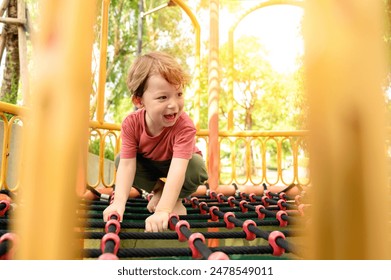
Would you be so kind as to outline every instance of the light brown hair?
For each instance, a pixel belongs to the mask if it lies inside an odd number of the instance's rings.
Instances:
[[[132,100],[142,97],[147,88],[147,83],[150,76],[159,74],[174,86],[183,87],[189,82],[189,75],[184,71],[180,65],[173,57],[166,53],[157,51],[154,51],[141,56],[134,61],[129,70],[127,80],[127,86],[131,94]]]

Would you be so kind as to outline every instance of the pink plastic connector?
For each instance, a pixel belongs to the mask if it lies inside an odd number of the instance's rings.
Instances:
[[[245,222],[244,220],[243,227],[242,225],[244,231],[246,234],[246,240],[251,241],[255,239],[256,239],[256,234],[252,232],[249,230],[249,226],[252,225],[256,227],[256,223],[252,220],[246,220]]]
[[[217,211],[220,209],[216,206],[212,206],[211,208],[210,206],[209,213],[211,216],[211,220],[214,221],[218,221],[219,219],[219,218],[215,213],[214,215],[214,210],[218,210]]]
[[[104,252],[106,246],[106,242],[109,240],[110,240],[114,241],[115,245],[114,246],[114,250],[113,254],[115,254],[115,256],[118,252],[120,244],[120,239],[118,235],[113,233],[107,233],[103,236],[101,244],[101,251]]]
[[[1,200],[3,201],[0,201],[1,204],[5,204],[5,206],[0,212],[0,217],[3,217],[10,207],[10,202],[6,200]]]
[[[192,258],[194,259],[198,259],[202,258],[202,256],[201,254],[195,246],[194,243],[196,239],[201,239],[202,242],[205,243],[205,236],[200,233],[197,232],[192,234],[191,235],[189,238],[189,246],[192,252]]]
[[[268,239],[269,244],[273,249],[273,255],[276,256],[280,256],[285,253],[285,249],[277,245],[276,240],[279,238],[281,238],[285,239],[285,236],[282,232],[278,231],[274,231],[270,233]]]
[[[235,214],[232,212],[226,212],[224,215],[224,221],[226,225],[227,230],[228,229],[231,229],[235,227],[235,224],[231,222],[230,222],[228,218],[231,217],[235,217]]]
[[[105,232],[108,233],[109,233],[109,228],[112,224],[113,225],[116,227],[115,232],[115,234],[118,234],[120,232],[121,226],[119,220],[113,219],[109,220],[108,220],[105,225]]]
[[[286,212],[282,210],[281,210],[277,212],[276,217],[280,223],[280,225],[278,226],[282,227],[286,227],[288,225],[288,221],[283,220],[282,217],[283,215],[287,215],[287,212]]]
[[[180,220],[182,221],[178,221],[178,222],[175,226],[175,230],[178,236],[178,240],[181,242],[183,242],[187,240],[187,237],[183,234],[182,233],[180,229],[183,226],[188,227],[186,228],[190,229],[190,226],[188,222],[184,220]]]

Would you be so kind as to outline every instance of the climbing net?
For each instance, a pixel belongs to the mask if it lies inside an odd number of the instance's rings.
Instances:
[[[137,197],[128,199],[123,221],[119,223],[119,216],[115,213],[110,216],[108,221],[104,222],[102,218],[102,212],[113,200],[114,193],[110,195],[99,194],[95,191],[97,198],[91,200],[85,199],[81,200],[78,211],[78,218],[81,225],[77,231],[78,240],[82,240],[83,248],[81,253],[82,259],[173,259],[217,260],[240,259],[302,259],[302,253],[305,248],[299,242],[305,231],[303,225],[307,218],[305,209],[311,205],[305,203],[305,191],[293,198],[288,197],[284,192],[274,193],[266,190],[262,195],[248,194],[236,191],[234,195],[230,196],[208,190],[205,196],[195,196],[184,199],[184,204],[187,209],[187,215],[181,215],[171,214],[169,220],[169,229],[164,232],[144,232],[146,218],[151,214],[145,208],[153,194],[144,193]],[[0,203],[0,259],[9,259],[13,257],[17,236],[8,230],[9,220],[9,213],[12,209],[12,199],[2,199]]]
[[[204,196],[189,197],[184,200],[184,204],[187,209],[187,215],[180,215],[172,214],[169,219],[169,231],[157,233],[144,232],[145,225],[144,221],[150,214],[145,208],[152,194],[138,198],[128,199],[123,220],[120,224],[118,215],[112,214],[107,222],[102,222],[102,212],[111,201],[97,200],[84,204],[87,223],[81,237],[85,240],[100,240],[100,248],[84,248],[83,258],[112,259],[147,258],[182,258],[215,260],[220,259],[235,259],[240,258],[263,259],[268,258],[301,259],[303,246],[298,244],[304,230],[301,226],[305,220],[304,209],[310,205],[303,203],[303,196],[299,195],[294,198],[289,198],[284,192],[274,193],[267,191],[261,196],[237,192],[233,196],[229,196],[211,191]],[[135,246],[139,240],[144,240],[147,246]],[[125,243],[131,241],[132,247],[128,248]],[[104,229],[99,232],[93,229]],[[169,240],[177,241],[170,243]]]

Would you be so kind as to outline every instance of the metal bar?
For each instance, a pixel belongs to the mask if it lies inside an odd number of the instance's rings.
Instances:
[[[162,9],[168,6],[168,3],[165,3],[146,12],[140,12],[140,14],[142,18],[146,16]]]
[[[310,144],[312,189],[311,226],[309,232],[307,258],[313,259],[364,260],[390,259],[389,240],[389,215],[390,211],[388,169],[385,147],[386,139],[386,112],[384,92],[384,78],[389,74],[388,53],[384,40],[386,17],[384,1],[361,0],[351,1],[339,1],[320,0],[306,2],[304,25],[306,84],[310,110],[309,114]],[[368,203],[368,191],[376,196],[376,203]]]
[[[40,4],[40,31],[36,34],[35,49],[35,73],[31,104],[31,113],[24,125],[25,132],[23,142],[24,152],[20,191],[17,198],[20,206],[15,214],[14,232],[21,238],[15,259],[32,260],[70,260],[80,258],[81,246],[75,236],[76,219],[75,215],[78,202],[76,191],[77,176],[81,151],[88,140],[89,98],[91,90],[91,69],[93,36],[93,25],[96,19],[96,0],[66,0],[60,1],[42,0]]]
[[[109,20],[108,15],[110,0],[102,0],[102,20],[101,27],[100,48],[99,71],[99,76],[97,92],[97,99],[96,118],[99,123],[104,123],[104,108],[105,96],[106,74],[107,53],[108,35],[108,24]]]
[[[219,149],[218,134],[219,128],[218,115],[220,83],[219,70],[219,35],[218,37],[219,29],[219,0],[210,0],[210,36],[209,51],[208,96],[209,94],[208,103],[208,117],[209,139],[209,163],[208,170],[209,178],[208,182],[211,190],[217,189],[219,180]]]

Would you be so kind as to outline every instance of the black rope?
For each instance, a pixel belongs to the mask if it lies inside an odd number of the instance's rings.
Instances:
[[[248,230],[255,234],[258,237],[260,237],[266,240],[268,240],[269,236],[268,232],[262,230],[255,226],[250,224],[248,227]],[[276,239],[276,244],[282,248],[286,251],[291,251],[293,246],[287,241],[281,237]],[[240,220],[237,218],[233,216],[228,216],[227,220],[232,223],[237,227],[243,227],[244,221]],[[219,210],[214,209],[213,212],[216,215],[221,218],[224,218],[225,214],[225,213]],[[206,205],[202,205],[201,208],[209,212],[211,208]],[[281,218],[286,221],[290,220],[288,216],[286,215],[282,215]],[[195,202],[199,205],[201,204],[197,201]]]
[[[119,248],[117,256],[120,258],[141,258],[164,257],[172,257],[174,256],[183,257],[187,256],[188,257],[192,256],[192,252],[190,248]],[[241,246],[219,247],[213,247],[209,249],[213,252],[217,252],[219,251],[228,255],[245,254],[257,255],[264,254],[273,254],[273,248],[269,245],[264,245],[262,246]],[[100,250],[96,249],[84,249],[83,253],[84,258],[96,258],[100,256]]]
[[[179,215],[181,220],[207,220],[211,219],[211,214],[200,214],[199,213],[184,215]],[[258,216],[255,211],[255,207],[249,204],[248,208],[253,211],[248,212],[244,213],[239,212],[235,212],[235,216],[240,219],[251,218],[257,218]],[[134,215],[134,213],[125,213],[123,216],[123,220],[144,220],[152,214],[150,213],[146,214],[142,213],[143,214]],[[95,219],[99,220],[103,218],[103,213],[86,213],[84,214],[79,214],[78,217],[84,219]],[[275,212],[264,209],[260,211],[266,215],[266,217],[270,217],[274,218],[276,217]],[[290,213],[289,216],[295,216],[299,215],[299,213]]]
[[[251,219],[256,225],[248,225],[248,230],[256,236],[267,240],[271,231],[261,228],[265,226],[279,226],[281,222],[276,219],[276,214],[279,209],[277,203],[282,203],[276,199],[266,198],[267,203],[274,204],[258,210],[267,217],[259,221],[256,210],[260,200],[254,203],[254,195],[235,196],[233,200],[229,198],[235,206],[228,206],[228,197],[221,195],[216,199],[217,194],[212,192],[205,199],[189,200],[185,203],[188,213],[177,217],[181,220],[186,220],[190,227],[181,226],[180,231],[187,239],[193,234],[194,229],[201,228],[211,228],[228,227],[223,217],[228,212],[236,213],[226,219],[236,227],[240,227],[241,231],[207,232],[199,232],[207,239],[247,238],[247,234],[243,230],[244,219]],[[80,200],[80,211],[78,211],[79,226],[85,228],[86,232],[79,232],[79,237],[86,239],[98,239],[103,238],[105,232],[88,232],[88,229],[95,228],[104,229],[106,224],[103,220],[102,211],[108,206],[108,202],[95,200]],[[145,209],[148,202],[145,198],[128,199],[123,222],[120,223],[122,229],[136,229],[141,230],[145,228],[145,219],[152,214]],[[270,245],[260,246],[218,247],[208,248],[201,239],[196,238],[193,243],[202,257],[206,260],[214,251],[220,251],[228,255],[237,254],[273,254],[273,249]],[[167,256],[191,256],[193,252],[188,248],[137,248],[131,249],[119,248],[116,255],[120,258]],[[156,233],[134,232],[120,231],[117,236],[121,239],[178,239],[178,233],[171,231]],[[110,238],[105,244],[103,252],[99,249],[84,249],[85,258],[98,257],[103,253],[112,253],[118,245]],[[274,242],[286,251],[300,256],[300,248],[291,244],[290,240],[278,237]],[[288,222],[290,226],[296,224],[300,218],[296,209],[287,215],[281,215],[281,219]],[[279,230],[286,237],[303,235],[303,230],[290,228],[286,230]],[[13,221],[6,217],[0,217],[0,236],[8,231],[2,229],[5,224],[6,228]],[[298,208],[295,204],[286,201],[281,204],[288,209]],[[8,240],[0,245],[0,257],[8,247]],[[108,228],[108,232],[112,233],[116,232],[116,227],[111,224]],[[242,214],[242,207],[250,210]],[[218,208],[209,213],[213,205]],[[209,203],[200,207],[201,202]],[[207,213],[201,215],[201,210]],[[209,221],[217,217],[216,221]]]
[[[189,222],[190,226],[193,228],[215,228],[226,227],[226,226],[225,222]],[[121,224],[121,228],[128,229],[144,229],[145,227],[145,222],[138,222],[140,223],[122,221]],[[106,223],[102,221],[87,221],[84,225],[82,222],[79,226],[81,227],[92,228],[104,228],[105,224]],[[254,221],[257,225],[258,226],[279,226],[280,224],[281,223],[277,220],[257,220],[259,221]]]
[[[11,243],[9,240],[6,240],[0,243],[0,257],[4,255],[9,252]]]
[[[193,241],[194,246],[202,256],[204,259],[208,259],[208,258],[212,253],[212,251],[205,245],[201,239],[197,238]],[[190,240],[191,237],[193,233],[192,233],[188,227],[183,225],[179,227],[179,231],[188,239],[186,240]],[[175,227],[179,221],[176,217],[171,217],[171,222],[172,222]]]
[[[191,256],[191,250],[188,248],[130,248],[119,248],[117,255],[120,258],[144,258],[151,257],[184,256]],[[101,254],[100,249],[84,249],[83,258],[98,258]]]
[[[7,203],[0,202],[0,211],[5,209],[7,205],[5,204]]]
[[[86,189],[90,191],[95,195],[100,198],[102,194],[99,192],[94,188],[90,186],[87,186]]]
[[[105,242],[104,247],[102,253],[108,253],[117,254],[116,249],[116,245],[120,246],[119,245],[120,241],[119,237],[116,232],[120,230],[120,225],[117,229],[119,222],[117,222],[117,225],[113,223],[109,224],[109,222],[116,221],[117,221],[118,217],[114,215],[112,215],[106,223],[107,227],[106,228],[106,233],[102,238],[108,237]],[[117,245],[115,241],[113,238],[114,236],[118,243]],[[102,241],[103,243],[103,238]]]
[[[107,240],[107,241],[105,245],[104,251],[101,253],[113,253],[114,251],[115,246],[115,242],[112,240]]]
[[[9,218],[5,217],[0,217],[0,224],[1,228],[3,226],[8,226],[9,224]]]
[[[271,199],[266,197],[266,199],[265,199],[267,203],[272,204],[265,207],[268,210],[280,210],[278,203],[279,200]],[[243,200],[246,201],[250,200],[251,201],[250,195],[245,194],[243,193],[244,198],[246,199],[241,198],[243,197],[237,197],[230,201],[237,206],[241,206],[240,205]],[[283,202],[282,203],[282,207],[283,206],[288,209],[297,209],[297,206],[294,204],[285,201]],[[244,206],[245,208],[249,208],[254,205],[259,205],[259,203],[255,202],[245,203]],[[229,202],[230,198],[226,196],[220,194],[220,198],[224,201]],[[256,201],[263,202],[263,197],[265,196],[253,196],[253,198],[256,198]],[[239,202],[238,198],[241,200]],[[254,207],[250,209],[255,209]]]
[[[126,207],[125,213],[143,214],[148,213],[150,214],[146,208],[146,206],[140,206],[140,208],[133,207],[131,208]],[[87,206],[85,205],[80,207],[80,210],[89,211],[96,211],[103,212],[103,210],[108,206],[106,205],[95,205]],[[233,208],[226,204],[218,204],[214,206],[216,206],[221,208],[221,210],[225,211],[234,212],[238,212],[243,211],[239,208]],[[197,214],[199,213],[199,209],[197,208],[187,208],[187,213],[190,214]],[[266,209],[274,210],[278,210],[280,209],[276,206],[271,206],[273,207],[267,207]]]
[[[178,234],[175,232],[121,232],[118,234],[121,240],[130,239],[152,239],[156,240],[163,239],[178,239]],[[226,232],[202,232],[206,239],[241,239],[246,237],[246,234],[242,231],[228,231]],[[104,236],[105,232],[80,232],[77,234],[78,238],[87,239],[100,239]],[[287,237],[293,237],[300,236],[305,232],[302,230],[296,230],[291,229],[287,230],[279,230]],[[272,231],[266,231],[269,233]]]

